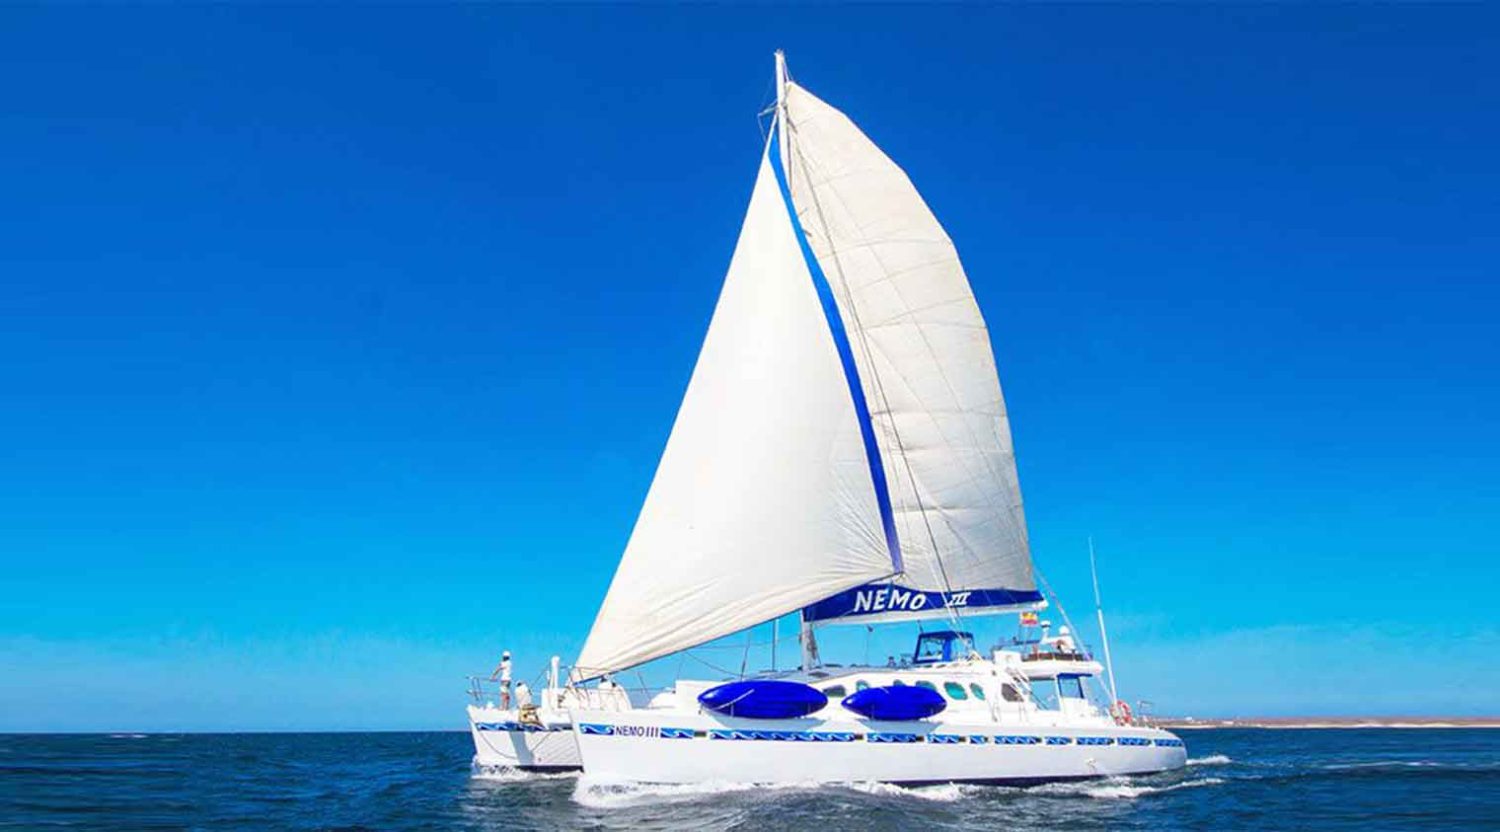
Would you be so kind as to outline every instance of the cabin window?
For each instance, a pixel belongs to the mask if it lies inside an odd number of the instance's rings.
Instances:
[[[966,700],[968,696],[962,684],[952,681],[948,681],[943,684],[944,691],[948,697],[956,701],[961,700]]]
[[[906,684],[903,680],[897,679],[892,682],[892,686],[905,686]]]
[[[841,685],[836,685],[823,689],[823,693],[830,698],[842,699],[847,693],[845,686]]]
[[[982,701],[986,699],[984,688],[980,685],[976,683],[972,683],[968,686],[974,698]]]
[[[1058,678],[1058,684],[1060,695],[1065,698],[1081,699],[1085,698],[1082,685],[1081,678],[1077,676],[1065,675]]]
[[[915,682],[915,686],[919,688],[923,688],[937,693],[937,688],[932,682],[924,680]]]
[[[1007,702],[1019,703],[1024,701],[1024,698],[1017,687],[1009,683],[1003,683],[1001,689],[1002,699]]]
[[[858,680],[855,684],[855,691],[862,691],[871,688],[867,681],[862,680]]]

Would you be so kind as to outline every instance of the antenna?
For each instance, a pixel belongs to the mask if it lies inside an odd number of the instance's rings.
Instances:
[[[787,77],[786,65],[784,52],[779,49],[775,51],[776,83],[777,104],[779,108],[784,100]]]
[[[1091,572],[1097,615],[1104,655],[1112,703],[1120,701],[1117,690],[1110,652],[1097,574],[1095,551],[1092,536],[1088,536],[1088,542]]]

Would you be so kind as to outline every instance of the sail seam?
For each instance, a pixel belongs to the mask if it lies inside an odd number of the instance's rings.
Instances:
[[[983,468],[992,478],[1006,482],[1012,486],[1018,498],[1018,505],[1007,505],[1007,501],[989,500],[990,505],[998,512],[1003,512],[1011,517],[1011,530],[1020,530],[1011,536],[1018,549],[1029,557],[1029,542],[1026,535],[1023,518],[1019,523],[1015,522],[1021,505],[1019,483],[1014,481],[1014,477],[1003,477],[986,454],[980,454]],[[901,293],[899,284],[892,279],[899,274],[891,272],[886,266],[880,250],[882,246],[863,239],[859,242],[842,246],[836,245],[831,233],[825,226],[824,233],[828,236],[827,243],[835,263],[839,263],[839,252],[851,250],[868,248],[870,256],[879,264],[882,275],[879,279],[869,282],[868,287],[889,283],[891,291],[899,297]],[[949,261],[967,285],[967,280],[956,246],[944,232],[942,239],[945,256],[936,259],[925,265],[935,265]],[[945,369],[940,363],[936,368],[939,376],[955,401],[960,400]],[[918,322],[913,322],[913,328],[921,338],[930,353],[935,353],[926,327]],[[1007,440],[1001,443],[1010,448],[1008,455],[1013,461],[1015,457],[1013,444],[1008,435],[1008,414],[1001,414],[1007,422],[996,426],[996,430],[1005,430]],[[938,551],[935,539],[933,539],[933,555],[941,573],[944,583],[948,586],[948,578],[946,568]],[[978,448],[979,444],[977,435],[968,420],[963,420],[966,433],[972,446]],[[988,334],[988,327],[971,293],[969,299],[974,305],[974,311],[980,322],[978,329]],[[895,321],[885,321],[870,326],[858,321],[862,333],[885,326],[894,325]],[[918,495],[919,505],[923,510],[922,518],[928,529],[931,539],[931,523],[925,508],[920,505],[920,495]],[[915,193],[915,187],[905,173],[897,168],[898,172],[907,186]],[[809,188],[821,217],[821,205],[817,203],[817,188],[811,185]],[[963,467],[972,482],[977,476],[970,465],[965,463]],[[840,176],[830,176],[825,174],[823,181],[824,186]],[[857,226],[856,229],[862,238],[866,231],[865,226]],[[919,193],[916,198],[931,214],[931,209],[921,199]],[[842,198],[835,189],[832,195],[842,203]],[[993,355],[989,354],[990,364],[994,363]],[[1000,401],[1003,409],[1003,393]],[[998,369],[996,368],[998,392]],[[845,205],[846,213],[850,209]],[[905,460],[905,448],[902,453]],[[914,491],[916,486],[913,480]]]
[[[945,589],[952,592],[952,585],[941,557],[929,514],[923,504],[922,491],[916,480],[910,460],[906,455],[895,413],[890,406],[879,372],[875,369],[873,357],[868,341],[868,334],[859,321],[856,301],[852,289],[844,277],[840,257],[832,254],[830,258],[839,275],[841,283],[848,298],[847,303],[871,369],[871,380],[884,408],[885,422],[895,443],[899,462],[904,467],[911,486],[911,493],[917,504],[917,514],[923,525],[940,578]],[[808,180],[808,191],[812,204],[812,209],[822,224],[822,230],[831,251],[836,247],[818,196],[818,186],[813,183],[806,157],[799,152],[798,156]],[[962,625],[956,612],[949,612],[956,629]],[[789,203],[789,208],[795,216],[795,207]],[[872,249],[871,253],[879,259],[878,252]]]
[[[801,252],[810,273],[841,362],[853,402],[889,553],[894,568],[898,574],[904,569],[885,472],[867,400],[862,387],[850,342],[829,283],[821,268],[798,219],[784,167],[781,160],[779,130],[773,128],[769,155],[776,180]]]

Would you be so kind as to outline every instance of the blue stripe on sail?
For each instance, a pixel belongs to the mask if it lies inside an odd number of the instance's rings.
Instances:
[[[839,618],[942,611],[946,609],[971,610],[993,607],[1010,607],[1033,604],[1044,600],[1038,590],[1017,590],[1000,588],[964,590],[951,592],[911,590],[891,583],[866,584],[842,592],[803,608],[803,616],[808,622]]]
[[[831,288],[807,240],[798,218],[780,157],[779,138],[779,125],[773,125],[769,156],[799,246],[811,275],[837,350],[851,395],[864,444],[889,553],[894,568],[898,573],[904,569],[891,504],[886,477],[869,410],[850,343]]]

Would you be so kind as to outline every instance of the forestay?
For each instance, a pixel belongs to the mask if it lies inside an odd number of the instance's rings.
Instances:
[[[801,229],[832,289],[850,339],[878,444],[905,573],[891,583],[857,588],[823,600],[804,611],[809,620],[839,619],[862,622],[943,616],[948,608],[996,611],[1034,605],[1042,599],[1035,585],[1007,415],[985,323],[952,242],[903,171],[840,112],[790,81],[785,82],[779,154]]]
[[[750,627],[862,583],[887,577],[895,571],[847,372],[768,155],[762,161],[742,230],[699,358],[641,513],[576,667],[585,678],[629,667]]]

